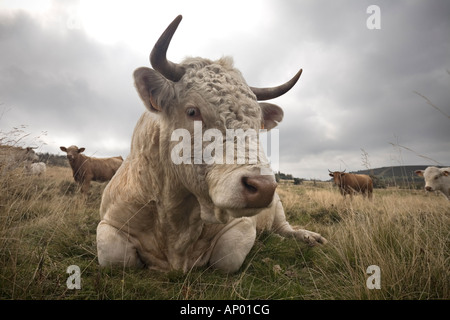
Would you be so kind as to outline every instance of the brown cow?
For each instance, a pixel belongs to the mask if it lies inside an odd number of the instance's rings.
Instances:
[[[373,181],[368,175],[347,173],[338,171],[332,172],[329,170],[329,175],[334,178],[334,182],[339,188],[341,193],[345,199],[346,194],[349,194],[351,199],[353,194],[354,193],[361,193],[365,197],[367,191],[368,198],[372,200],[373,192]]]
[[[91,180],[95,181],[104,182],[110,180],[114,175],[123,162],[123,158],[121,156],[109,158],[99,158],[89,157],[82,154],[81,153],[86,150],[73,145],[68,148],[61,146],[60,149],[67,153],[67,157],[73,172],[74,180],[80,185],[82,193],[87,193],[90,185]]]

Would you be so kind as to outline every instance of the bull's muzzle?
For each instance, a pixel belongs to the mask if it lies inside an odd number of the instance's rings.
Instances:
[[[263,208],[269,206],[273,199],[273,196],[277,187],[277,184],[273,177],[268,175],[258,175],[260,176],[242,177],[241,182],[243,186],[243,196],[246,202],[246,208]]]

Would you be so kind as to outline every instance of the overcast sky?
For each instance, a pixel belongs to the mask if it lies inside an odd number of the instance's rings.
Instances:
[[[180,13],[184,17],[168,50],[168,59],[178,63],[187,56],[199,56],[212,59],[230,55],[250,85],[264,87],[278,85],[288,80],[302,67],[304,72],[297,85],[285,95],[272,101],[283,108],[285,117],[279,126],[280,157],[279,171],[303,178],[329,179],[327,169],[352,171],[387,166],[420,164],[427,165],[450,165],[450,1],[303,1],[299,0],[155,1],[17,1],[0,1],[0,135],[6,135],[20,125],[29,136],[22,143],[39,146],[38,152],[62,153],[58,146],[76,145],[86,148],[85,154],[98,157],[128,155],[132,132],[140,115],[145,109],[134,87],[132,73],[136,68],[149,65],[148,56],[155,42],[166,27]],[[380,12],[367,11],[370,5],[377,5]]]

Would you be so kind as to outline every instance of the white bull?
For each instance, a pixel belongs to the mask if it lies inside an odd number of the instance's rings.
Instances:
[[[0,173],[4,174],[24,165],[24,162],[30,162],[28,163],[36,162],[40,159],[33,149],[36,149],[36,147],[26,147],[25,149],[17,147],[9,146],[0,146]]]
[[[425,181],[425,191],[440,191],[444,195],[450,200],[450,168],[438,168],[433,166],[429,166],[424,170],[416,170],[415,173],[420,176],[424,177]]]
[[[35,175],[40,176],[46,173],[46,164],[43,162],[38,162],[34,163],[26,162],[25,166],[25,170],[27,174],[31,175]]]
[[[261,172],[271,172],[264,155],[260,154],[256,163],[239,164],[235,161],[231,164],[215,149],[219,161],[207,162],[201,156],[199,160],[194,155],[212,154],[208,148],[212,140],[191,141],[188,148],[183,148],[184,163],[175,163],[172,158],[181,154],[177,148],[180,143],[178,139],[174,141],[172,136],[176,130],[189,133],[189,139],[199,129],[203,135],[213,132],[217,143],[231,130],[259,130],[261,126],[271,130],[283,117],[283,110],[275,105],[257,101],[275,98],[290,90],[300,77],[301,71],[286,84],[273,88],[253,88],[248,86],[239,71],[233,67],[231,58],[225,58],[215,61],[199,58],[189,58],[179,65],[166,59],[166,52],[171,39],[181,19],[179,15],[169,26],[155,45],[150,57],[153,68],[139,68],[134,73],[136,88],[147,109],[138,121],[133,134],[130,153],[104,191],[100,211],[101,220],[97,228],[97,251],[100,265],[145,266],[149,268],[167,271],[174,269],[188,271],[193,267],[209,265],[227,272],[235,272],[240,268],[255,241],[257,230],[271,230],[283,236],[292,236],[311,245],[327,242],[320,234],[300,229],[294,230],[286,220],[281,202],[275,191],[277,185],[273,173],[264,176]]]

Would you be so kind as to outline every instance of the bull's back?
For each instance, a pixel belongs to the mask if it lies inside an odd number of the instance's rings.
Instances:
[[[369,176],[365,175],[355,175],[356,177],[357,185],[360,189],[361,191],[368,190],[370,193],[373,189],[373,184],[372,180]]]
[[[92,180],[96,181],[103,182],[110,180],[114,175],[122,163],[121,158],[107,158],[103,159],[91,159],[90,164],[90,169],[92,176]]]
[[[344,185],[346,189],[352,189],[358,191],[363,191],[367,190],[372,191],[373,187],[373,184],[371,178],[366,175],[351,174],[347,174],[345,177]]]

